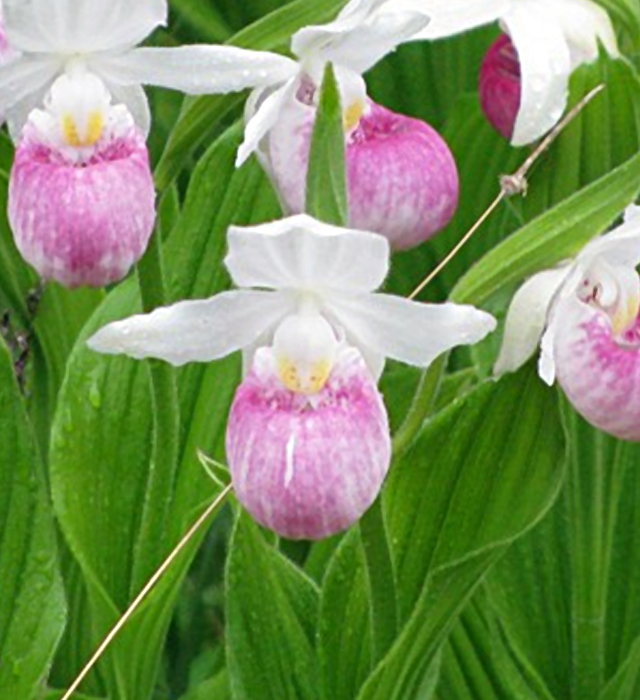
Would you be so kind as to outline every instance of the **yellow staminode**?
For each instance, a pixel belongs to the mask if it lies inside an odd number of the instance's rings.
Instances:
[[[314,394],[319,392],[325,385],[330,375],[332,366],[330,360],[320,360],[312,363],[310,370],[306,376],[301,376],[297,366],[292,362],[284,358],[278,358],[277,363],[277,372],[280,380],[286,388],[293,392],[307,394]]]
[[[83,137],[80,136],[76,122],[73,116],[68,113],[64,114],[62,118],[62,132],[65,143],[68,145],[76,148],[93,146],[99,139],[102,133],[104,124],[103,115],[98,111],[93,111],[88,114],[86,129]]]
[[[349,105],[344,111],[343,116],[343,128],[347,133],[357,125],[364,111],[364,106],[362,102],[358,100],[356,100]]]

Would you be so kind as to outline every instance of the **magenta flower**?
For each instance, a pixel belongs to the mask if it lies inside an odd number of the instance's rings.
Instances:
[[[121,279],[144,252],[155,222],[155,194],[144,137],[124,105],[112,105],[110,96],[101,80],[90,73],[80,72],[71,76],[63,75],[53,84],[43,110],[33,110],[17,147],[9,185],[8,215],[17,249],[45,280],[55,280],[68,287],[83,285],[102,286]]]
[[[125,353],[136,358],[157,357],[178,365],[192,361],[210,361],[242,348],[247,375],[237,390],[230,413],[226,438],[227,456],[236,492],[241,503],[260,523],[286,537],[317,539],[346,528],[361,516],[378,494],[389,466],[390,450],[387,416],[376,386],[386,356],[425,368],[440,354],[455,345],[477,342],[496,326],[493,317],[470,306],[421,304],[376,292],[388,270],[389,245],[383,237],[372,233],[330,226],[302,215],[262,225],[228,230],[229,250],[225,263],[239,289],[219,294],[207,300],[187,301],[110,324],[90,338],[89,347],[104,353]]]
[[[517,369],[533,352],[537,344],[541,341],[540,377],[550,385],[556,378],[574,407],[591,424],[621,439],[640,441],[640,278],[635,268],[640,262],[640,208],[633,206],[627,210],[624,223],[609,233],[592,241],[579,253],[574,262],[533,276],[516,293],[508,311],[502,348],[494,370],[498,374]]]
[[[515,48],[509,36],[505,34],[501,34],[488,50],[483,59],[479,74],[479,98],[481,107],[489,123],[507,140],[511,140],[521,100],[521,79],[520,66]]]
[[[338,350],[331,373],[324,385],[314,396],[289,390],[281,381],[273,351],[266,347],[258,349],[248,375],[238,389],[231,409],[226,437],[226,450],[238,498],[258,522],[289,538],[319,539],[344,529],[356,521],[369,506],[381,487],[390,462],[390,440],[386,411],[374,380],[358,351],[345,345]]]
[[[394,113],[367,99],[365,109],[347,131],[345,154],[350,225],[358,229],[374,231],[385,236],[394,249],[411,248],[425,241],[449,222],[456,209],[458,197],[458,179],[455,161],[444,140],[427,123]],[[302,92],[302,99],[293,100],[282,112],[279,121],[271,130],[265,144],[259,155],[276,188],[286,212],[301,213],[305,206],[305,188],[311,137],[316,109],[312,103],[313,86]]]

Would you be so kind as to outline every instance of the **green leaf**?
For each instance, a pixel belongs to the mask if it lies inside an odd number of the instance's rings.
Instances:
[[[7,347],[0,340],[0,404],[3,408],[0,418],[0,539],[0,580],[3,584],[0,605],[0,697],[32,699],[38,695],[64,627],[66,608],[57,554],[53,521],[44,483],[44,477],[39,454],[14,375],[13,366]]]
[[[202,40],[211,43],[221,43],[230,37],[231,30],[221,15],[219,11],[213,4],[204,2],[200,0],[172,0],[170,4],[173,11],[180,18],[192,26]]]
[[[635,683],[632,667],[640,633],[640,586],[635,575],[640,559],[640,549],[634,536],[640,483],[637,467],[640,456],[640,447],[636,444],[619,441],[591,427],[564,402],[570,454],[568,479],[560,499],[542,523],[513,546],[487,579],[489,601],[496,612],[512,648],[535,667],[554,696],[590,700],[607,691],[607,698],[615,697],[613,689]]]
[[[564,461],[564,443],[554,392],[544,387],[530,367],[497,382],[484,384],[434,418],[413,446],[394,464],[385,492],[389,533],[395,563],[400,617],[403,628],[391,650],[373,673],[358,696],[360,700],[388,700],[417,697],[445,637],[461,609],[483,577],[511,543],[542,517],[557,494]]]
[[[371,620],[370,615],[370,597],[364,553],[357,529],[353,530],[344,537],[330,563],[323,581],[321,593],[318,635],[318,653],[323,692],[322,698],[334,700],[350,700],[357,696],[357,692],[371,672],[373,665]]]
[[[178,174],[184,163],[194,149],[212,135],[225,115],[242,101],[242,95],[226,96],[213,95],[188,100],[168,141],[165,150],[155,171],[155,182],[160,191],[165,190]],[[345,4],[345,0],[317,0],[311,3],[306,0],[295,0],[245,28],[229,40],[230,45],[259,50],[274,50],[288,44],[293,33],[304,26],[323,23],[335,17],[341,7]]]
[[[343,123],[343,111],[338,87],[332,65],[328,63],[325,70],[312,133],[308,168],[306,182],[306,198],[305,209],[307,213],[319,220],[340,226],[347,226],[348,210],[346,189],[345,146]]]
[[[244,512],[240,516],[231,540],[226,580],[227,654],[231,688],[236,700],[318,700],[319,696],[317,665],[315,653],[315,630],[318,611],[318,590],[313,582],[275,549],[267,544],[256,526]]]
[[[465,609],[448,639],[442,663],[437,696],[439,700],[457,700],[464,697],[472,697],[477,700],[554,700],[542,681],[529,663],[516,655],[503,634],[496,617],[481,589]]]
[[[599,696],[599,700],[634,700],[640,695],[640,637],[633,646],[628,657],[618,670],[616,674],[610,681]]]

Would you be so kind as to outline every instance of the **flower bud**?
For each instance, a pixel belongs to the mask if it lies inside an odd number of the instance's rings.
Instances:
[[[490,124],[507,140],[511,140],[521,100],[521,77],[520,66],[516,50],[509,36],[505,34],[501,34],[488,50],[483,59],[479,74],[479,97],[482,110]]]
[[[235,490],[240,502],[259,523],[285,537],[295,539],[321,539],[347,528],[359,518],[376,498],[390,464],[390,440],[386,411],[375,383],[358,351],[344,345],[339,351],[329,379],[317,393],[310,395],[288,389],[279,378],[276,358],[271,348],[260,348],[255,355],[251,370],[237,390],[230,413],[226,436],[226,450]]]

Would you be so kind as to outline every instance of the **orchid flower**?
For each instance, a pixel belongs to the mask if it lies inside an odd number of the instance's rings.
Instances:
[[[10,179],[9,216],[16,245],[23,256],[44,279],[53,279],[68,287],[83,285],[101,286],[121,279],[144,252],[155,222],[155,198],[145,141],[149,126],[149,107],[141,84],[154,84],[193,93],[210,92],[213,84],[233,91],[260,84],[260,75],[286,74],[291,62],[283,57],[227,47],[193,46],[174,48],[135,48],[157,26],[166,23],[168,9],[166,0],[4,0],[4,27],[11,52],[10,60],[0,65],[0,100],[18,148]],[[260,70],[242,72],[228,62],[239,51],[246,65],[260,57]]]
[[[8,216],[16,245],[24,259],[32,265],[44,280],[54,279],[68,288],[83,285],[102,286],[121,279],[144,252],[155,223],[155,193],[144,136],[134,123],[133,117],[124,105],[114,105],[104,83],[95,75],[79,69],[72,74],[61,75],[51,87],[43,108],[31,111],[17,147],[9,181]]]
[[[597,58],[599,41],[613,57],[618,53],[614,31],[609,17],[604,9],[591,0],[452,0],[388,0],[399,11],[422,10],[431,15],[431,22],[413,38],[438,39],[451,36],[497,20],[509,38],[500,37],[487,54],[480,75],[480,100],[489,121],[514,145],[519,146],[533,142],[554,126],[566,108],[569,78],[574,69]]]
[[[429,22],[427,16],[418,11],[396,12],[386,0],[358,0],[351,3],[330,24],[303,28],[292,37],[291,47],[299,62],[291,64],[291,74],[285,82],[274,72],[272,84],[255,90],[247,101],[245,139],[238,152],[237,165],[242,163],[254,151],[274,184],[285,212],[294,214],[304,212],[306,175],[319,86],[326,62],[333,63],[341,96],[346,145],[346,173],[350,225],[358,229],[375,231],[387,237],[395,249],[414,247],[448,224],[456,208],[458,196],[458,180],[455,162],[445,142],[431,127],[420,121],[392,113],[368,99],[362,74],[398,45],[408,40]]]
[[[534,275],[516,292],[508,311],[502,348],[494,369],[496,374],[515,370],[525,362],[541,341],[539,374],[546,383],[552,384],[556,378],[576,410],[595,426],[620,438],[640,441],[640,278],[635,268],[640,262],[640,207],[632,206],[626,210],[624,223],[609,233],[589,242],[572,262]]]
[[[5,108],[12,137],[17,141],[32,109],[40,107],[56,78],[69,71],[78,72],[79,68],[96,75],[101,79],[114,102],[125,105],[144,134],[148,132],[150,121],[148,103],[141,85],[155,85],[193,94],[234,91],[263,84],[265,79],[272,80],[274,75],[289,76],[291,61],[278,55],[218,46],[187,46],[175,48],[136,47],[158,26],[167,24],[168,0],[4,0],[4,27],[10,48],[15,52],[14,60],[0,68],[0,102]],[[241,69],[234,64],[234,56],[242,54],[243,62]]]
[[[375,292],[388,272],[389,242],[373,233],[330,226],[303,214],[258,226],[229,228],[226,267],[238,288],[205,300],[185,301],[106,325],[87,342],[92,349],[105,353],[124,353],[136,358],[156,357],[177,365],[193,361],[211,361],[241,349],[244,354],[245,377],[236,394],[230,413],[226,439],[228,463],[239,500],[260,523],[287,537],[319,539],[347,527],[362,515],[377,495],[389,465],[390,445],[386,412],[376,387],[386,356],[424,368],[452,346],[477,342],[495,327],[493,316],[469,306],[422,304]]]

